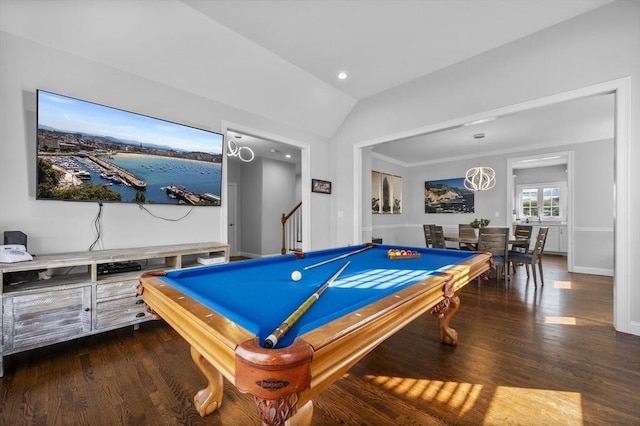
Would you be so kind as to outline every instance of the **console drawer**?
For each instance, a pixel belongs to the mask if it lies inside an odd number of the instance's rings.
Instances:
[[[146,311],[146,306],[141,296],[135,296],[135,293],[130,292],[127,297],[102,301],[98,300],[96,304],[96,319],[94,327],[98,330],[110,328],[114,328],[146,321],[151,319],[151,315]]]

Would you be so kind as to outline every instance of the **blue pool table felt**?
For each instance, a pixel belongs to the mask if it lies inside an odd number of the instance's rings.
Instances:
[[[289,346],[296,337],[378,300],[450,268],[474,256],[473,252],[449,250],[379,245],[354,255],[306,270],[305,266],[311,265],[366,247],[361,245],[305,253],[304,259],[298,259],[295,254],[216,265],[170,271],[161,279],[195,300],[257,335],[261,342],[312,294],[349,260],[349,265],[344,271],[279,342],[276,348]],[[417,251],[421,254],[420,258],[391,260],[386,257],[389,248],[403,248]],[[290,274],[296,270],[302,273],[301,281],[293,281]]]

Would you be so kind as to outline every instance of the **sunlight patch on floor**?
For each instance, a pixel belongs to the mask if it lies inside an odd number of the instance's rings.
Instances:
[[[556,289],[571,289],[572,287],[572,282],[570,281],[563,281],[555,280],[553,286]]]
[[[583,426],[581,393],[567,392],[541,389],[521,388],[498,386],[495,391],[492,399],[485,414],[483,424],[488,425],[519,424],[559,425],[570,426]],[[535,413],[535,419],[530,417]]]
[[[575,317],[570,317],[550,316],[545,316],[544,324],[548,324],[567,325],[576,325],[577,321]]]
[[[391,393],[411,399],[419,399],[450,407],[462,418],[474,408],[485,410],[483,425],[524,424],[535,424],[548,425],[583,426],[581,393],[552,390],[499,386],[495,388],[477,384],[385,376],[366,375],[364,378]]]
[[[482,385],[476,385],[468,383],[447,382],[432,380],[382,376],[374,376],[370,375],[364,377],[367,379],[390,392],[410,398],[415,399],[421,399],[447,405],[458,410],[460,416],[462,416],[472,409],[478,398],[482,389]]]

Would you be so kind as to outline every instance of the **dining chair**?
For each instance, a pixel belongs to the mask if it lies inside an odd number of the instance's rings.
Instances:
[[[513,254],[521,253],[526,254],[529,252],[530,242],[532,234],[533,229],[533,225],[527,225],[517,224],[514,228],[514,232],[513,236],[517,239],[521,239],[526,240],[521,243],[515,243],[511,244],[511,248],[509,251],[509,257],[512,257]],[[515,267],[519,264],[515,262],[510,262],[513,271],[515,274]]]
[[[432,227],[436,225],[433,224],[424,224],[423,226],[423,230],[424,234],[426,247],[432,247],[433,243],[432,232]]]
[[[481,252],[491,252],[493,262],[496,267],[498,282],[501,278],[504,273],[505,281],[508,274],[508,252],[509,228],[503,227],[485,227],[479,229],[479,233],[477,250]]]
[[[432,225],[431,228],[432,243],[432,247],[445,249],[447,248],[446,243],[444,236],[443,226]]]
[[[541,285],[544,285],[542,259],[549,227],[541,227],[538,232],[533,250],[529,254],[521,253],[514,253],[509,255],[509,262],[515,262],[524,264],[527,271],[527,278],[529,278],[529,264],[531,267],[535,286],[537,287],[536,266],[537,265],[540,273]]]
[[[471,225],[467,224],[458,224],[458,234],[459,238],[463,238],[476,239],[477,237],[475,230]],[[466,242],[459,242],[459,249],[464,250],[469,250],[473,251],[477,250],[477,244],[470,243]]]

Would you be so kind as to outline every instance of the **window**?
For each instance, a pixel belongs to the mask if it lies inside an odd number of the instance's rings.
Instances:
[[[538,216],[538,192],[537,188],[527,188],[522,190],[521,195],[521,208],[522,216]]]
[[[517,203],[518,209],[518,216],[524,218],[535,217],[544,220],[563,220],[566,201],[566,185],[563,181],[558,183],[522,185],[517,186],[518,201]]]
[[[543,188],[543,209],[542,216],[548,217],[552,217],[556,218],[560,217],[560,188]]]

